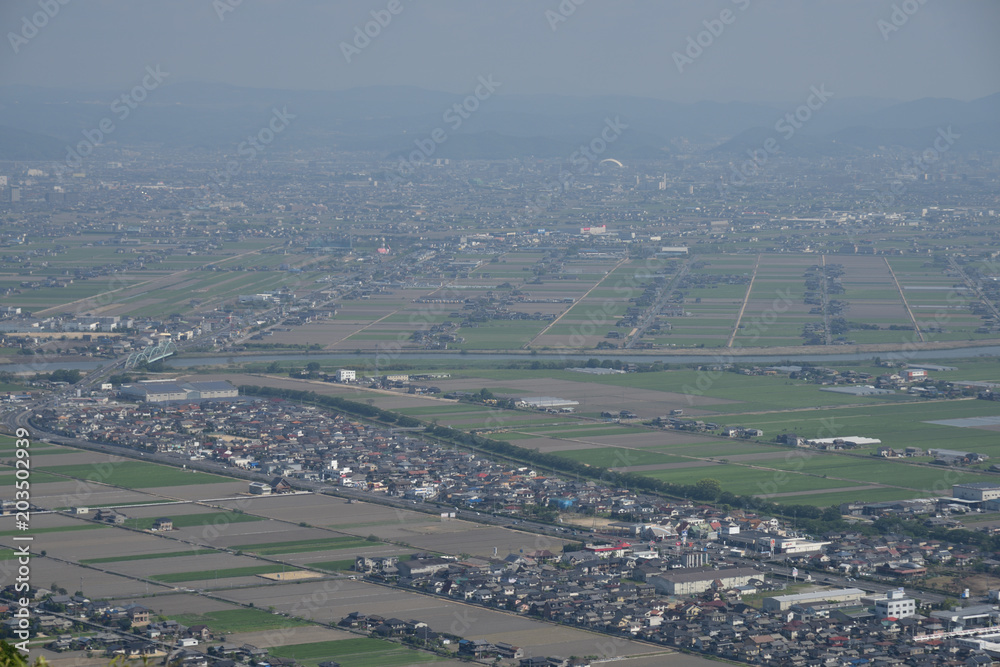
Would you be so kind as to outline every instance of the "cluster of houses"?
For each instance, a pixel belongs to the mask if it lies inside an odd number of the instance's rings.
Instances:
[[[174,620],[157,620],[149,608],[135,603],[119,606],[98,600],[91,600],[81,595],[62,595],[43,588],[31,588],[32,603],[29,607],[32,636],[45,636],[49,638],[43,645],[46,649],[59,653],[69,651],[85,651],[108,658],[148,660],[161,658],[181,667],[237,667],[241,665],[284,665],[283,659],[269,656],[266,649],[243,643],[218,642],[209,626],[202,624],[187,626]],[[14,605],[4,602],[16,600],[25,594],[11,585],[0,590],[0,616],[2,629],[15,628],[20,621],[13,617]],[[81,633],[80,622],[102,625],[107,630]]]
[[[537,475],[533,469],[495,462],[467,452],[442,448],[408,434],[369,427],[355,420],[287,402],[267,401],[237,401],[164,405],[71,405],[46,409],[40,415],[45,428],[57,433],[98,442],[175,455],[182,459],[210,459],[238,468],[284,478],[288,483],[297,480],[324,482],[418,501],[435,499],[466,507],[489,507],[501,513],[517,514],[528,504],[626,514],[634,512],[653,513],[653,503],[637,504],[634,495],[595,484]],[[249,490],[254,493],[268,493],[267,484],[262,483]],[[101,514],[101,520],[118,521],[110,510]]]
[[[367,633],[372,636],[384,638],[397,638],[407,642],[425,647],[442,648],[457,646],[457,653],[462,657],[479,660],[491,658],[514,660],[524,657],[523,648],[500,642],[494,643],[479,639],[466,639],[450,633],[439,633],[432,630],[427,623],[416,620],[405,621],[397,618],[385,618],[381,616],[353,612],[340,620],[338,626]]]
[[[643,541],[586,544],[583,549],[559,554],[540,550],[493,559],[421,557],[402,563],[393,558],[359,558],[355,569],[369,578],[467,602],[613,634],[622,634],[753,664],[793,665],[871,664],[962,664],[984,652],[945,631],[976,627],[971,608],[920,615],[913,598],[894,594],[872,595],[858,589],[823,589],[808,594],[780,595],[785,583],[770,580],[763,569],[741,565],[748,557],[777,558],[804,571],[837,573],[841,577],[864,577],[898,581],[922,578],[931,566],[969,567],[976,562],[1000,566],[971,547],[960,547],[941,540],[923,540],[899,536],[866,536],[859,533],[830,533],[820,542],[787,535],[778,522],[743,516],[722,516],[700,522],[694,515],[718,511],[703,507],[689,507],[670,532],[681,540],[660,539],[654,548]],[[765,595],[763,610],[744,604],[744,597]],[[1000,623],[1000,609],[989,607],[987,617]]]
[[[919,614],[916,601],[900,589],[874,595],[855,588],[822,588],[808,593],[781,595],[785,583],[771,583],[760,569],[725,564],[680,568],[655,554],[621,544],[589,545],[584,551],[560,554],[543,551],[510,555],[502,559],[466,559],[419,558],[408,562],[368,562],[369,576],[423,592],[614,635],[630,637],[751,664],[802,666],[815,665],[965,665],[987,654],[980,645],[948,632],[975,628],[1000,621],[1000,609],[990,604]],[[563,658],[524,658],[519,647],[437,634],[418,621],[391,619],[355,612],[342,619],[341,625],[387,637],[412,637],[422,632],[431,646],[459,641],[459,654],[478,659],[520,659],[519,665],[571,664]],[[870,544],[858,537],[842,546],[859,549],[849,555],[862,558],[868,551],[890,559],[897,548],[906,551],[906,545]],[[751,606],[742,599],[749,594],[763,595],[762,606]]]
[[[973,547],[956,545],[940,540],[915,538],[903,536],[865,536],[858,533],[832,533],[823,537],[828,543],[822,551],[793,557],[792,562],[804,568],[830,571],[852,577],[865,576],[904,581],[926,576],[929,567],[941,565],[958,568],[970,568],[974,562],[982,562],[991,566],[1000,565],[1000,560],[986,558]],[[852,505],[845,505],[841,511],[854,512]]]
[[[493,462],[469,453],[442,449],[404,432],[370,427],[346,417],[285,401],[237,401],[169,405],[78,405],[47,409],[43,415],[48,429],[77,437],[170,453],[183,458],[206,458],[270,475],[271,482],[255,482],[261,493],[291,492],[295,479],[332,481],[345,486],[417,500],[426,498],[517,515],[531,504],[609,513],[624,518],[603,528],[609,539],[561,555],[542,550],[491,559],[418,558],[408,560],[360,558],[355,570],[370,578],[423,592],[610,633],[618,633],[743,661],[781,665],[835,664],[814,661],[840,655],[891,664],[906,650],[932,664],[961,655],[968,649],[948,641],[900,642],[898,637],[937,633],[941,618],[892,619],[849,605],[793,604],[776,615],[743,604],[745,595],[777,593],[783,584],[771,582],[761,569],[747,566],[743,558],[782,558],[807,570],[898,580],[920,579],[933,566],[963,567],[983,558],[973,550],[937,540],[839,533],[815,541],[789,534],[779,520],[739,510],[664,501],[584,482],[537,475],[533,470]],[[149,622],[139,608],[102,613],[123,613],[133,627],[149,626],[147,641],[201,641],[192,634],[206,629]],[[940,500],[846,505],[840,508],[845,515],[920,514],[939,508]],[[1000,499],[1000,487],[957,485],[952,504],[968,507]],[[470,657],[498,655],[497,645],[469,639],[464,650]],[[378,623],[378,633],[423,631],[430,641],[430,629]],[[97,518],[114,524],[125,521],[121,514],[103,508]],[[839,438],[840,444],[865,445],[864,438]],[[157,529],[170,530],[169,517],[160,518]]]

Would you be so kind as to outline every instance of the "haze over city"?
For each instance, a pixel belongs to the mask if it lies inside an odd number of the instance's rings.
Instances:
[[[0,434],[0,653],[11,667],[105,667],[123,659],[182,667],[456,667],[474,662],[505,667],[707,667],[711,664],[946,667],[998,664],[1000,650],[1000,2],[964,0],[503,0],[8,0],[0,10]]]
[[[625,95],[685,102],[701,100],[791,102],[809,85],[825,83],[844,97],[873,97],[902,101],[924,97],[979,98],[1000,91],[1000,48],[994,34],[1000,22],[1000,6],[986,1],[732,0],[693,3],[626,0],[612,3],[565,1],[485,3],[456,0],[422,3],[398,0],[398,10],[361,53],[345,59],[343,43],[354,45],[355,29],[372,20],[372,12],[387,12],[388,2],[180,0],[166,3],[143,0],[108,0],[88,3],[57,3],[58,13],[29,42],[4,55],[0,83],[91,90],[111,90],[133,84],[138,67],[160,63],[176,82],[207,82],[254,88],[330,90],[393,85],[460,93],[480,74],[492,73],[505,84],[504,94]],[[727,10],[732,18],[702,42],[704,53],[679,72],[675,56]],[[22,19],[40,10],[36,2],[16,0],[0,7],[0,24],[19,35]]]

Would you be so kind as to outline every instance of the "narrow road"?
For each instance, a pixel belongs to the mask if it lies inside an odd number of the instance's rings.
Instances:
[[[580,304],[586,299],[588,295],[596,289],[615,273],[616,270],[629,260],[626,256],[607,273],[605,277],[596,283],[574,303],[569,306],[566,310],[557,317],[547,326],[527,343],[522,346],[521,349],[529,349],[535,342],[539,338],[544,335],[562,319],[575,305]]]
[[[745,296],[734,325],[733,330],[727,342],[726,347],[731,349],[739,329],[741,321],[750,298],[753,286],[758,270],[762,254],[758,254],[749,285],[746,291]]]
[[[949,256],[949,263],[952,269],[958,273],[967,287],[974,292],[979,300],[990,310],[997,321],[1000,321],[1000,310],[990,299],[986,298],[979,286],[975,281],[971,280],[962,268],[955,261],[953,257]]]
[[[199,272],[208,267],[244,257],[249,255],[258,254],[278,246],[269,246],[265,248],[249,251],[233,256],[228,256],[212,262],[202,265],[197,269],[184,269],[107,291],[34,312],[35,316],[46,316],[73,310],[73,306],[87,303],[105,295],[134,290],[156,283],[176,283],[183,279],[185,275]],[[93,309],[80,306],[75,309],[78,314]],[[133,298],[140,293],[136,293],[129,296]],[[127,272],[122,275],[129,275]]]
[[[897,279],[887,258],[883,257],[887,268],[891,276],[899,294],[905,309],[919,338],[920,342],[925,342],[925,338],[919,326],[907,301],[903,290]]]

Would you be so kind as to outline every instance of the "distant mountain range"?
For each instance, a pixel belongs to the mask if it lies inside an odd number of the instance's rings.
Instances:
[[[155,145],[235,154],[240,143],[267,127],[275,108],[295,117],[265,150],[367,150],[391,159],[408,154],[435,135],[434,157],[493,159],[518,158],[569,158],[575,150],[599,136],[607,118],[629,126],[602,156],[635,159],[660,158],[693,145],[714,155],[743,154],[773,137],[786,154],[807,157],[843,155],[894,146],[918,150],[931,146],[939,128],[951,127],[960,137],[951,151],[1000,150],[1000,93],[969,102],[932,97],[903,103],[869,98],[828,99],[789,135],[790,123],[778,124],[801,103],[781,105],[705,102],[686,104],[636,97],[610,96],[579,98],[550,95],[494,95],[459,108],[466,96],[407,87],[376,87],[337,91],[282,91],[209,84],[166,84],[154,90],[124,118],[125,105],[114,100],[129,92],[92,93],[21,86],[0,86],[0,160],[51,160],[64,158],[67,146],[84,140],[83,132],[113,125],[101,141],[123,145]]]

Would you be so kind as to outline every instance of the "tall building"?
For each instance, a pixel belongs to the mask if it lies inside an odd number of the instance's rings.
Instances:
[[[898,589],[888,591],[885,598],[876,600],[875,607],[877,615],[881,618],[885,618],[890,617],[899,619],[916,615],[916,603],[914,599],[906,597],[903,587]]]

